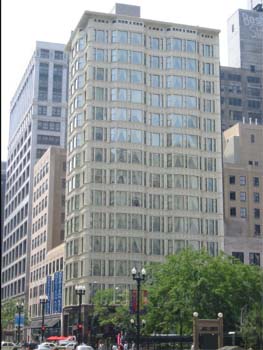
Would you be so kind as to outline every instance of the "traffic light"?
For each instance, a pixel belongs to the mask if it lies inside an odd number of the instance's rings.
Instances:
[[[77,326],[78,330],[82,330],[83,326],[82,324],[78,324]]]
[[[45,326],[41,326],[42,333],[43,332],[47,329],[46,328]]]

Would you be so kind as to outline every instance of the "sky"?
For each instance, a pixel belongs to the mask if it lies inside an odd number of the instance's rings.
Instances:
[[[220,37],[220,65],[227,65],[227,20],[238,8],[247,9],[247,0],[162,0],[158,1],[150,0],[98,0],[94,1],[82,0],[1,0],[1,19],[1,160],[7,160],[7,155],[10,102],[15,92],[33,53],[36,41],[44,41],[67,44],[71,31],[74,30],[82,15],[86,10],[99,12],[110,13],[116,2],[140,6],[142,18],[157,20],[217,29],[221,30]]]

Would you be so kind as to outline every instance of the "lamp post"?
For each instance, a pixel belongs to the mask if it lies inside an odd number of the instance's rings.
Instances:
[[[133,277],[133,278],[137,283],[137,300],[136,319],[136,346],[137,350],[139,350],[140,344],[140,301],[140,294],[141,282],[145,280],[146,272],[146,271],[144,268],[140,271],[142,272],[138,272],[134,266],[131,272]]]
[[[78,331],[78,343],[81,344],[82,342],[82,336],[83,328],[81,320],[81,313],[82,297],[85,293],[86,287],[82,285],[76,285],[75,288],[76,293],[79,297],[79,301],[78,316],[78,323],[77,327]]]
[[[44,340],[44,336],[46,327],[45,326],[44,320],[45,314],[45,306],[48,301],[48,296],[46,295],[42,295],[38,298],[40,299],[40,303],[42,306],[42,320],[41,331],[42,343]]]
[[[16,306],[18,313],[18,322],[17,333],[18,331],[17,336],[17,342],[20,343],[20,337],[21,321],[21,314],[23,310],[24,305],[23,302],[19,303],[18,301],[16,304]]]

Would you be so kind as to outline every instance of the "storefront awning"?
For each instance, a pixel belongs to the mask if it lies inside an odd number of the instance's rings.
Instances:
[[[59,323],[60,322],[60,318],[54,318],[52,319],[46,320],[45,323],[46,327],[49,328],[53,327]]]
[[[60,318],[53,318],[51,319],[46,319],[45,318],[44,323],[47,328],[51,328],[55,326],[60,322]],[[30,325],[31,330],[32,329],[41,328],[42,324],[42,320],[33,320]]]
[[[31,329],[36,328],[41,328],[42,321],[40,320],[35,320],[31,322],[30,327]]]

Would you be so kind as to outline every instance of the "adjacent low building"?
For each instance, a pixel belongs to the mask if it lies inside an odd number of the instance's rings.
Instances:
[[[227,254],[235,256],[245,263],[258,265],[263,267],[263,126],[252,124],[237,123],[232,127],[225,131],[223,135],[224,141],[224,158],[223,162],[224,174],[224,200],[225,222],[225,240],[224,249]]]
[[[50,147],[37,162],[34,168],[33,187],[32,220],[32,228],[29,289],[29,301],[28,306],[29,316],[32,321],[29,334],[34,339],[38,339],[41,330],[42,320],[41,322],[42,308],[40,301],[40,295],[46,295],[48,298],[45,308],[45,315],[46,335],[60,335],[61,323],[63,279],[64,257],[64,235],[65,213],[65,198],[66,152],[64,149],[56,147]]]

